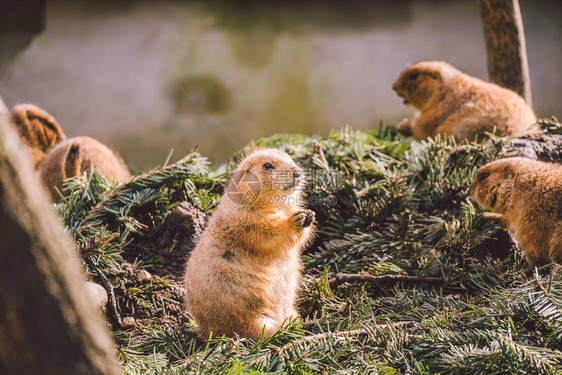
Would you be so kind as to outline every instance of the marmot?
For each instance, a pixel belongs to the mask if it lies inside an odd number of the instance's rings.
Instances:
[[[54,147],[45,157],[38,167],[41,179],[47,188],[48,187],[55,202],[60,197],[58,191],[62,192],[62,186],[65,179],[80,175],[84,170],[89,172],[92,167],[103,176],[109,179],[124,182],[130,180],[130,174],[124,162],[116,153],[100,142],[90,137],[77,137],[66,140]]]
[[[35,168],[44,159],[46,154],[57,144],[65,140],[66,138],[64,133],[57,121],[48,113],[35,105],[29,104],[20,104],[13,107],[10,116],[10,120],[16,127],[22,140],[30,147]]]
[[[475,201],[493,211],[485,216],[500,219],[522,248],[530,265],[539,265],[551,262],[562,264],[562,165],[554,164],[517,157],[498,160],[482,166],[478,171],[470,187],[470,193]]]
[[[400,97],[404,98],[404,104],[410,104],[420,112],[413,121],[406,119],[397,125],[397,129],[404,135],[420,140],[440,134],[452,135],[458,141],[486,137],[485,132],[493,133],[499,136],[520,135],[528,131],[537,120],[533,111],[520,96],[509,90],[466,74],[447,63],[442,61],[421,61],[404,70],[392,87]]]
[[[269,336],[279,329],[288,318],[296,318],[295,301],[301,271],[300,252],[313,239],[315,214],[301,205],[301,190],[304,177],[303,172],[285,152],[275,149],[257,149],[241,161],[206,229],[187,262],[185,278],[186,286],[186,307],[198,325],[200,337],[207,338],[212,331],[214,336],[244,337],[257,340],[263,331],[265,336]]]

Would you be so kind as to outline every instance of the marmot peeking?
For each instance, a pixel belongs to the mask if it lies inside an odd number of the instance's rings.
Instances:
[[[562,165],[554,164],[517,157],[498,160],[482,166],[478,171],[470,187],[471,196],[476,201],[493,212],[484,215],[501,220],[523,250],[530,265],[538,265],[554,262],[562,265]]]
[[[64,132],[54,117],[37,106],[30,104],[21,104],[14,106],[10,114],[10,120],[16,127],[23,142],[29,146],[31,151],[35,168],[42,161],[47,153],[57,144],[66,139]]]
[[[54,200],[57,201],[60,197],[58,191],[63,192],[62,187],[64,179],[80,175],[84,171],[89,172],[92,167],[103,176],[111,180],[125,182],[130,179],[130,174],[124,162],[116,153],[100,142],[90,137],[76,137],[67,140],[57,145],[50,151],[39,165],[39,171],[42,181],[49,190]]]

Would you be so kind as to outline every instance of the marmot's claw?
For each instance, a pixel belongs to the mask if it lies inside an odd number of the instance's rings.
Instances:
[[[303,223],[303,227],[308,227],[313,223],[315,218],[315,214],[314,211],[308,210],[304,212],[306,212],[306,216]]]
[[[411,136],[412,134],[412,128],[411,130],[412,123],[410,119],[405,118],[396,125],[396,129],[397,129],[399,133],[405,136]]]
[[[502,214],[490,212],[484,212],[483,214],[482,212],[482,217],[487,220],[496,221],[503,221],[504,217],[504,215]]]
[[[315,217],[315,213],[313,211],[309,210],[302,210],[304,211],[299,211],[297,212],[292,215],[292,219],[297,227],[301,227],[304,228],[310,226],[313,222]]]

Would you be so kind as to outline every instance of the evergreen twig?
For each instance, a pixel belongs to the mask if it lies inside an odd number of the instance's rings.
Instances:
[[[281,347],[277,352],[280,354],[292,347],[298,346],[298,345],[316,342],[329,338],[350,338],[365,335],[374,330],[382,330],[390,328],[414,328],[420,325],[414,321],[402,321],[386,324],[376,324],[369,327],[369,329],[363,328],[347,331],[326,332],[305,337],[288,343]]]
[[[101,281],[102,285],[108,293],[107,314],[114,329],[118,329],[122,327],[123,322],[121,317],[117,308],[117,304],[113,287],[111,283],[103,272],[97,267],[95,270]]]
[[[368,282],[376,284],[394,284],[399,283],[412,284],[445,285],[445,279],[438,277],[428,277],[404,275],[383,275],[377,276],[365,274],[352,274],[338,273],[336,274],[329,274],[329,282],[330,286],[335,286],[347,282]]]
[[[256,341],[218,337],[203,342],[196,336],[183,307],[183,266],[200,228],[191,221],[171,213],[185,200],[206,214],[214,208],[224,190],[226,166],[209,174],[205,160],[194,154],[173,165],[143,175],[117,187],[95,173],[67,182],[71,193],[58,208],[70,233],[75,236],[85,265],[95,279],[97,270],[110,297],[116,284],[111,309],[121,315],[133,316],[140,325],[125,332],[117,328],[115,335],[125,373],[139,375],[165,373],[232,374],[291,373],[306,374],[329,373],[457,373],[557,374],[562,372],[562,273],[540,269],[530,281],[522,271],[526,262],[514,244],[508,244],[504,252],[496,252],[498,242],[483,225],[480,207],[470,199],[468,187],[477,169],[486,162],[509,155],[504,145],[510,140],[494,137],[484,143],[458,143],[441,137],[420,143],[401,138],[391,127],[378,131],[354,131],[348,127],[325,138],[290,135],[276,135],[251,146],[282,147],[310,174],[305,193],[308,207],[316,212],[318,234],[314,243],[303,253],[304,275],[297,306],[304,323],[292,321],[272,336]],[[370,284],[379,284],[385,293],[374,293]],[[140,279],[139,269],[149,271],[152,277]],[[559,131],[550,127],[542,132]]]

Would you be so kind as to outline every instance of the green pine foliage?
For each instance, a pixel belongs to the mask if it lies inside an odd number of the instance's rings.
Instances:
[[[562,374],[562,271],[554,267],[530,270],[516,245],[490,230],[490,224],[481,218],[482,209],[469,198],[469,185],[478,167],[504,155],[505,139],[493,138],[484,143],[461,143],[442,138],[419,143],[403,138],[390,127],[376,131],[354,131],[348,127],[325,138],[278,134],[247,147],[282,147],[309,173],[306,195],[307,206],[317,213],[318,235],[313,245],[302,254],[305,268],[298,306],[303,320],[290,321],[275,336],[254,341],[221,337],[197,338],[194,325],[182,308],[182,270],[190,248],[173,235],[168,243],[160,238],[174,210],[183,200],[205,213],[211,212],[222,195],[228,173],[232,171],[234,162],[211,171],[205,159],[195,152],[173,164],[134,178],[128,184],[113,185],[95,172],[67,182],[70,195],[57,207],[68,232],[75,238],[89,277],[98,283],[105,275],[114,287],[117,311],[123,316],[135,316],[137,327],[113,331],[121,363],[126,374],[249,374],[272,373],[311,374],[337,373],[342,374]],[[359,273],[377,276],[400,275],[441,278],[440,284],[351,282],[337,284],[330,280],[334,273]],[[559,125],[549,121],[541,123],[542,132],[559,133]],[[137,277],[141,268],[154,275],[148,280]]]

